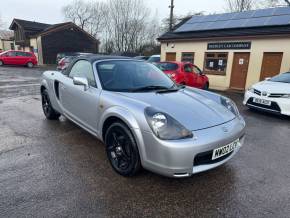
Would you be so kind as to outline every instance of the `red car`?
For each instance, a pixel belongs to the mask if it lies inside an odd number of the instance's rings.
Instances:
[[[37,65],[37,59],[33,52],[16,51],[10,50],[11,51],[7,51],[0,53],[0,66],[5,65],[19,65],[26,66],[30,68],[36,65]]]
[[[176,62],[161,62],[156,65],[178,84],[194,87],[207,90],[209,87],[209,82],[208,78],[197,66],[190,63]]]

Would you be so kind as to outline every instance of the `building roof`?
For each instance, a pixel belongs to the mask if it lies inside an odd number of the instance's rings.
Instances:
[[[14,37],[14,32],[12,31],[4,30],[0,30],[0,39],[5,40],[12,40]]]
[[[159,40],[178,39],[202,38],[213,37],[240,36],[252,34],[253,35],[269,35],[276,34],[280,32],[282,34],[286,32],[289,34],[290,30],[288,27],[290,27],[290,7],[279,7],[277,8],[272,8],[240,12],[219,14],[209,15],[201,15],[193,16],[188,20],[177,26],[174,31],[166,33],[159,38]]]
[[[24,28],[26,30],[38,31],[42,31],[47,28],[51,26],[51,24],[41,23],[33,21],[30,21],[18,19],[13,19],[13,20],[9,28],[11,30],[13,30],[15,28],[15,24],[17,24]]]
[[[71,22],[60,23],[56,24],[49,24],[41,23],[33,21],[30,21],[18,19],[13,19],[13,20],[9,28],[9,29],[13,30],[15,29],[15,25],[19,25],[20,26],[26,31],[27,31],[27,36],[30,37],[36,37],[40,35],[44,35],[49,34],[56,31],[67,28],[75,28],[85,33],[89,37],[93,40],[98,42],[99,43],[100,42],[91,35],[85,31],[83,30],[75,24]]]

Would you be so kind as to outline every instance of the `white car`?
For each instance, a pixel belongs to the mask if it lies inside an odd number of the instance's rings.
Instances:
[[[290,116],[290,71],[265,80],[256,84],[251,87],[246,91],[244,99],[243,104],[250,108],[252,108],[269,112],[279,114],[286,115]]]

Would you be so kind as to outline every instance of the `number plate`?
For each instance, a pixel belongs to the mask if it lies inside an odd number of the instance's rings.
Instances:
[[[212,160],[214,160],[224,156],[230,153],[235,150],[239,145],[240,147],[240,142],[238,138],[237,140],[229,144],[222,147],[218,148],[214,150],[213,151]]]
[[[271,101],[257,98],[255,98],[254,97],[253,102],[256,103],[269,106],[271,105]]]

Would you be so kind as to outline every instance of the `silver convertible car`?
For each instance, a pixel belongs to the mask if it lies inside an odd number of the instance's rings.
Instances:
[[[50,71],[44,72],[41,84],[42,105],[44,113],[47,119],[52,120],[57,119],[62,115],[103,141],[106,146],[106,152],[113,169],[118,173],[124,176],[134,176],[142,167],[146,169],[165,176],[178,178],[185,177],[220,166],[232,158],[241,147],[244,141],[245,123],[233,101],[223,96],[206,91],[177,85],[161,71],[152,64],[134,59],[121,57],[101,56],[90,55],[76,58],[64,72]]]

